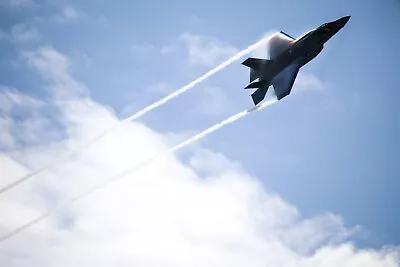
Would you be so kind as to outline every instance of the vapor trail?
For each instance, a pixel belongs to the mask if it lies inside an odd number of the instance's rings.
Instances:
[[[136,165],[126,170],[106,181],[98,185],[93,187],[81,194],[67,200],[63,203],[59,204],[55,209],[47,211],[41,215],[1,237],[0,238],[0,243],[6,240],[11,238],[21,232],[42,221],[50,216],[58,210],[83,198],[105,187],[111,183],[116,181],[122,178],[128,174],[145,166],[151,163],[157,159],[175,152],[203,138],[219,129],[236,121],[246,116],[254,111],[260,110],[277,102],[277,100],[271,100],[263,103],[255,108],[253,108],[237,113],[222,121],[212,126],[176,145],[170,148],[155,156],[143,161]]]
[[[188,84],[160,100],[150,105],[139,111],[133,115],[125,119],[129,121],[136,119],[142,116],[148,112],[162,105],[183,93],[187,91],[199,83],[205,80],[214,74],[220,71],[240,58],[254,50],[269,37],[266,37],[262,39],[243,50],[239,52],[222,63],[213,69],[204,74]]]
[[[204,74],[186,85],[163,98],[146,107],[141,110],[117,123],[111,127],[107,130],[97,136],[76,148],[60,156],[50,163],[41,168],[29,173],[22,177],[14,181],[0,189],[0,194],[5,192],[24,182],[32,177],[37,175],[54,166],[59,163],[63,162],[64,160],[100,139],[112,131],[117,129],[122,123],[130,121],[135,120],[141,117],[152,110],[164,104],[182,94],[208,78],[218,72],[225,68],[243,56],[253,51],[261,44],[270,37],[266,37],[240,51],[213,69]]]

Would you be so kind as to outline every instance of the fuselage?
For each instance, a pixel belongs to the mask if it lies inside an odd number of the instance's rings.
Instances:
[[[293,44],[276,57],[273,59],[273,63],[267,72],[262,72],[260,76],[260,81],[262,80],[266,86],[269,86],[275,76],[285,69],[288,66],[292,64],[298,64],[300,68],[316,57],[324,48],[324,44],[344,26],[350,18],[348,17],[344,17],[335,21],[324,24],[306,34],[297,40],[293,41]]]
[[[260,79],[263,80],[270,81],[285,68],[290,65],[295,63],[302,67],[318,55],[323,49],[323,43],[319,42],[315,35],[316,34],[308,33],[307,35],[295,42],[293,42],[293,45],[287,49],[274,59],[274,63],[271,67],[268,72],[261,73]]]

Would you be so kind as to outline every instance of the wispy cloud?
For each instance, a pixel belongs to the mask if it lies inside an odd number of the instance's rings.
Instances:
[[[52,21],[60,23],[65,23],[75,21],[82,17],[83,14],[79,11],[73,6],[69,5],[61,7],[59,13],[52,16],[50,18]]]
[[[177,38],[176,42],[171,43],[163,45],[160,49],[160,53],[163,55],[175,54],[178,52],[184,54],[187,58],[190,64],[204,66],[208,67],[212,67],[220,63],[240,51],[238,49],[231,45],[225,43],[214,37],[200,35],[184,32]]]
[[[163,55],[167,55],[172,54],[177,52],[178,50],[179,49],[177,44],[175,43],[173,44],[168,44],[161,47],[160,52]]]
[[[35,2],[32,0],[9,0],[8,3],[9,7],[16,8],[26,8],[31,7],[35,5]]]
[[[77,10],[72,6],[67,6],[63,8],[62,13],[64,18],[72,20],[77,19],[79,16]]]
[[[169,84],[165,82],[159,82],[149,88],[150,93],[151,92],[152,92],[160,94],[165,95],[171,92],[174,88]]]
[[[300,90],[313,90],[320,91],[324,89],[325,89],[326,85],[316,76],[310,73],[304,72],[305,71],[300,71],[295,81],[295,85],[294,86]]]
[[[14,25],[11,29],[10,34],[10,39],[15,42],[23,42],[34,41],[39,40],[41,36],[38,30],[33,26],[22,23],[19,23]]]
[[[28,65],[35,69],[46,81],[52,83],[54,87],[58,88],[53,92],[57,94],[61,97],[64,97],[87,93],[87,89],[82,83],[78,82],[71,77],[70,68],[71,63],[69,59],[64,55],[60,53],[54,49],[50,46],[40,46],[37,50],[33,51],[26,51],[22,52],[22,56],[26,59]]]
[[[0,87],[0,122],[2,129],[6,129],[1,133],[2,138],[0,138],[0,150],[4,150],[8,151],[28,145],[35,145],[43,141],[45,136],[49,136],[55,133],[51,130],[50,121],[45,117],[41,115],[42,108],[46,106],[45,103],[27,95],[20,94],[16,89],[7,87]]]
[[[142,60],[148,60],[152,57],[158,52],[156,46],[152,44],[148,43],[142,43],[140,44],[136,44],[132,45],[131,50],[132,54],[135,59]]]
[[[1,29],[0,30],[0,41],[7,38],[7,35],[5,31]]]
[[[31,97],[19,93],[16,88],[11,88],[3,86],[0,86],[0,108],[2,112],[8,114],[12,111],[15,106],[24,106],[30,108],[34,108],[42,106],[43,102]]]
[[[215,86],[205,86],[201,92],[201,96],[199,97],[197,102],[199,111],[206,114],[211,115],[228,114],[234,112],[234,107],[225,94],[223,89],[219,87]]]
[[[239,51],[238,49],[234,47],[224,43],[215,38],[187,33],[183,33],[179,39],[184,42],[187,50],[190,63],[197,65],[203,65],[209,67],[213,66],[217,64],[231,56]]]
[[[399,256],[399,248],[376,250],[359,250],[347,242],[347,229],[338,215],[324,214],[315,217],[303,218],[297,209],[276,194],[266,191],[258,179],[250,175],[235,162],[222,154],[201,146],[199,151],[189,155],[189,165],[171,155],[138,172],[127,175],[124,179],[68,208],[57,213],[46,221],[3,243],[0,252],[0,266],[9,266],[17,260],[21,265],[38,266],[86,266],[93,263],[98,266],[127,265],[158,266],[162,265],[185,266],[206,266],[213,262],[219,266],[332,266],[396,266]],[[164,150],[169,146],[164,141],[164,136],[141,123],[131,122],[71,159],[1,198],[0,235],[25,222],[69,195],[79,192],[133,164]],[[65,152],[76,140],[85,140],[118,121],[112,110],[78,93],[72,98],[62,99],[57,92],[61,83],[66,89],[76,93],[75,86],[81,83],[72,76],[68,57],[50,47],[45,47],[25,55],[27,63],[37,71],[56,98],[52,103],[60,111],[58,119],[63,122],[68,138],[56,141],[59,145],[51,146],[46,142],[4,153],[0,157],[2,172],[0,180],[16,178],[30,170],[20,164],[21,157],[30,168],[39,167],[44,159],[51,160],[56,154]],[[7,107],[13,106],[15,102],[24,103],[33,111],[36,107],[29,107],[29,102],[14,99],[26,99],[25,94],[13,92],[13,98],[7,97],[1,104]],[[21,135],[29,134],[31,127],[19,129]],[[0,132],[10,132],[5,126]]]

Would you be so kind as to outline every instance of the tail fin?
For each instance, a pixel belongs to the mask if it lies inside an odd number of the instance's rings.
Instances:
[[[279,32],[282,34],[283,34],[293,40],[297,40],[295,38],[286,33],[282,31]]]
[[[251,96],[253,100],[255,107],[258,104],[264,99],[268,89],[268,87],[264,87],[266,88],[260,88],[255,91]]]
[[[242,64],[250,68],[250,83],[257,79],[258,78],[260,78],[262,72],[266,71],[271,63],[271,60],[256,58],[247,58]]]
[[[259,88],[251,95],[255,106],[259,103],[264,99],[268,89],[269,85],[269,80],[265,80],[265,79],[253,82],[255,80],[260,77],[262,73],[268,72],[268,71],[272,64],[272,60],[257,58],[253,58],[249,57],[242,64],[250,68],[250,83],[244,88],[247,89]]]
[[[259,71],[257,72],[262,72],[268,69],[272,62],[271,60],[257,58],[253,58],[249,57],[251,58],[247,58],[242,64],[250,68]]]

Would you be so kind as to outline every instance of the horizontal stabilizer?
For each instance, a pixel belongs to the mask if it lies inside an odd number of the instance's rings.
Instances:
[[[245,89],[249,89],[257,88],[261,87],[259,86],[261,83],[260,81],[256,81],[256,82],[251,83],[246,86]]]
[[[256,70],[260,72],[261,72],[265,71],[272,62],[271,60],[258,58],[253,58],[249,57],[251,58],[247,58],[242,64],[248,67]]]
[[[253,82],[249,84],[244,88],[246,89],[251,89],[264,87],[268,87],[268,82],[264,80],[260,81]]]
[[[255,91],[251,96],[253,100],[255,106],[256,105],[257,105],[264,99],[268,89],[268,87],[264,88],[261,88]]]

